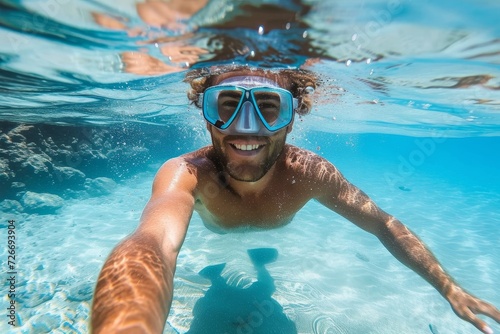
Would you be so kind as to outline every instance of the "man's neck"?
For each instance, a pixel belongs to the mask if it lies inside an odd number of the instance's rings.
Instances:
[[[269,186],[273,179],[276,168],[277,162],[275,163],[268,171],[263,177],[258,180],[253,182],[243,181],[237,180],[228,175],[228,186],[237,194],[242,198],[246,198],[259,197]]]

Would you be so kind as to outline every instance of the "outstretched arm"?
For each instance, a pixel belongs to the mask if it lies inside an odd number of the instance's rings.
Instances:
[[[475,314],[485,314],[500,323],[500,313],[498,309],[466,292],[447,274],[433,254],[415,234],[399,221],[379,208],[366,194],[347,181],[333,166],[329,165],[320,184],[323,192],[318,198],[321,203],[342,215],[363,229],[377,236],[383,244],[398,260],[417,273],[432,285],[450,304],[456,314],[463,319],[471,323],[484,333],[493,333],[485,322],[478,318]]]
[[[490,327],[482,320],[475,315],[480,314],[484,314],[494,319],[500,323],[500,312],[492,305],[481,300],[465,291],[447,274],[434,256],[426,247],[422,241],[405,226],[394,218],[389,218],[380,227],[380,229],[376,235],[388,250],[401,262],[416,272],[433,286],[450,304],[455,313],[461,318],[471,323],[477,328],[483,332],[489,334],[493,333]]]
[[[100,274],[95,292],[92,310],[92,320],[91,324],[93,333],[162,333],[172,297],[173,283],[174,261],[164,259],[160,248],[154,237],[137,233],[118,245],[107,260]]]
[[[196,181],[191,173],[186,172],[186,166],[179,158],[166,163],[160,170],[154,182],[152,195],[143,212],[139,228],[115,248],[105,263],[98,280],[93,300],[91,327],[93,333],[162,333],[169,310],[173,294],[173,279],[177,256],[184,239],[193,209],[194,200],[192,194]]]

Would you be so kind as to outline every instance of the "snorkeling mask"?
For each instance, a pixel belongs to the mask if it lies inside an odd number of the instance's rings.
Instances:
[[[241,135],[271,136],[277,131],[285,127],[291,123],[299,101],[294,98],[290,92],[278,86],[276,82],[266,78],[257,76],[235,76],[224,80],[218,85],[207,88],[203,94],[202,110],[204,118],[224,134]]]

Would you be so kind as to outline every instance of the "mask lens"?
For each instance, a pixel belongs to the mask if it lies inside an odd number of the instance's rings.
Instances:
[[[257,104],[259,110],[262,116],[269,126],[273,126],[278,119],[281,108],[281,98],[279,94],[274,92],[266,91],[258,91],[254,93],[254,97]]]
[[[207,89],[203,95],[203,114],[206,120],[217,127],[224,129],[228,127],[234,118],[236,112],[239,108],[244,90],[236,87],[219,87],[215,86]]]
[[[252,91],[253,97],[258,108],[263,121],[266,123],[267,128],[271,131],[276,131],[288,125],[293,120],[293,98],[290,92],[283,89],[275,88],[265,88],[254,88]]]
[[[240,103],[242,92],[234,90],[223,90],[218,93],[217,102],[217,108],[220,121],[221,119],[225,123],[227,123],[235,113]]]

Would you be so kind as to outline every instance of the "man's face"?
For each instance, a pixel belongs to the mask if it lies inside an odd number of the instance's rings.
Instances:
[[[271,136],[228,135],[225,135],[212,125],[209,125],[209,130],[211,134],[213,146],[218,159],[225,168],[226,172],[233,178],[240,181],[253,182],[257,181],[263,177],[272,167],[283,150],[286,140],[287,128],[278,131]]]
[[[227,173],[233,178],[240,181],[251,182],[259,181],[272,167],[283,150],[286,140],[287,133],[291,131],[292,125],[283,128],[269,135],[264,135],[237,133],[223,133],[216,127],[207,123],[209,132],[210,132],[215,153]],[[227,75],[215,82],[215,84],[228,78]],[[243,74],[239,73],[234,76],[240,76]]]

